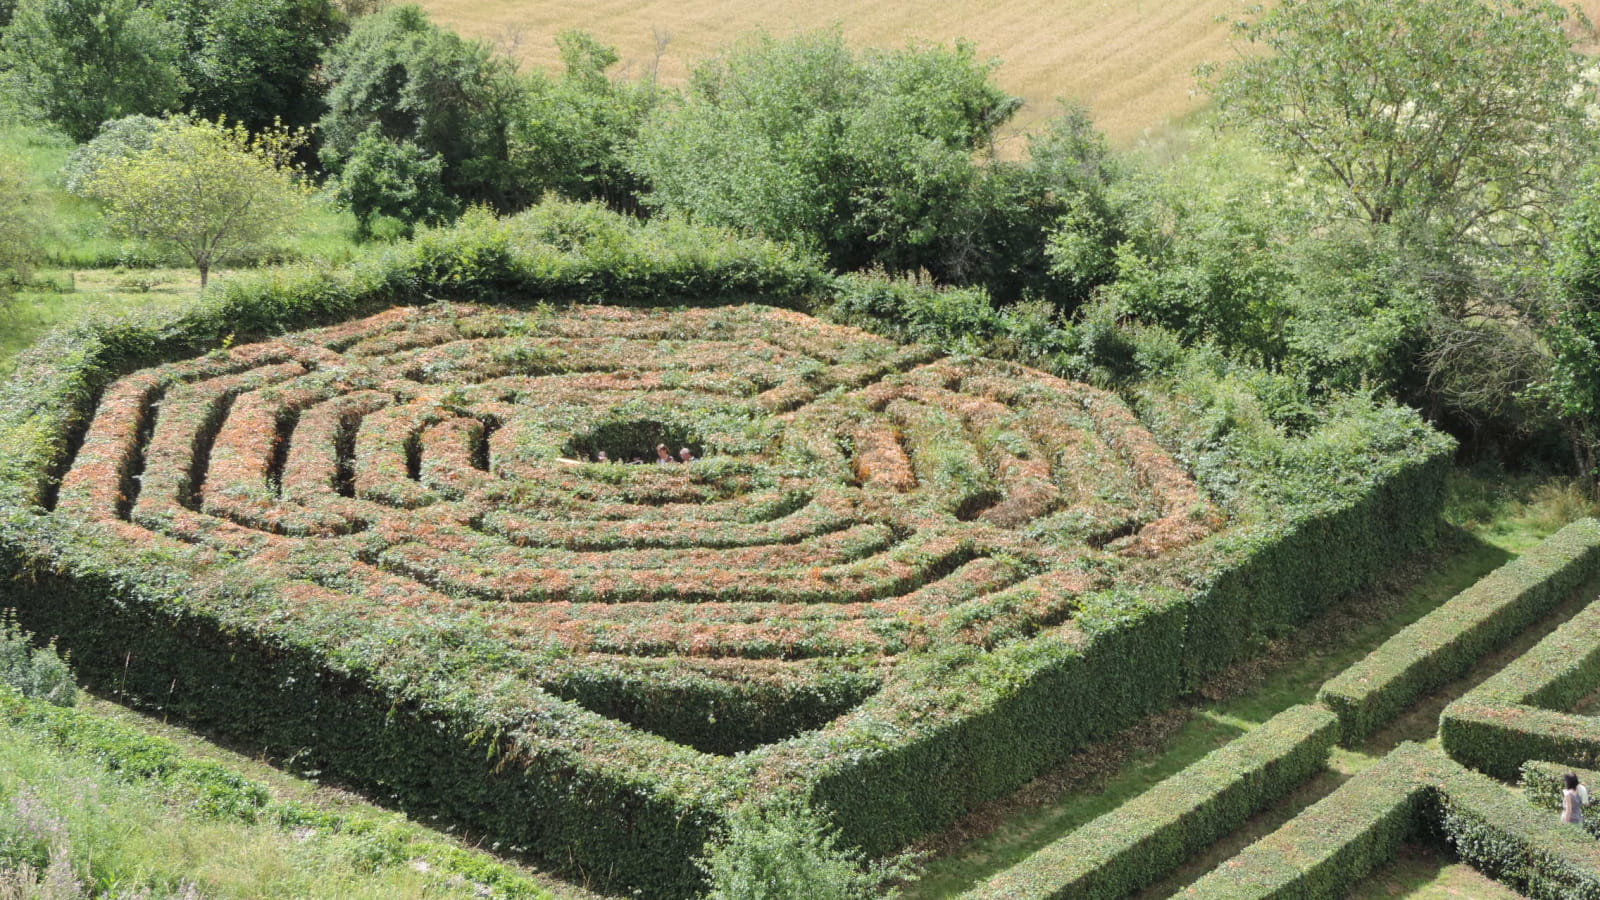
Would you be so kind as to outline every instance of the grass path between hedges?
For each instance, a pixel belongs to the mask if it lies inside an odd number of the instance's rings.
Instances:
[[[1451,526],[1437,546],[1390,573],[1380,584],[1266,648],[1258,658],[1225,673],[1206,688],[1204,695],[1076,755],[1067,765],[922,845],[933,854],[922,879],[906,889],[907,900],[950,898],[1094,818],[1109,811],[1292,705],[1314,702],[1319,686],[1406,626],[1573,519],[1590,512],[1576,493],[1557,484],[1458,473],[1452,477]],[[1139,896],[1137,900],[1162,900],[1277,827],[1406,740],[1434,741],[1439,712],[1452,700],[1537,642],[1584,605],[1574,599],[1522,635],[1514,645],[1486,659],[1465,678],[1416,703],[1405,715],[1354,751],[1335,747],[1328,770]],[[1498,900],[1519,895],[1429,848],[1414,848],[1390,867],[1373,875],[1351,897],[1369,900],[1381,897],[1415,900],[1468,897]]]

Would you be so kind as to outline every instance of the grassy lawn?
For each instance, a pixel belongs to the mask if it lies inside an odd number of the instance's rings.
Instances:
[[[489,897],[482,887],[416,856],[418,844],[450,839],[350,795],[295,778],[189,737],[178,736],[185,748],[208,747],[195,755],[221,762],[250,778],[270,784],[274,798],[328,809],[361,826],[347,829],[281,824],[265,814],[254,821],[225,814],[209,814],[197,808],[198,796],[183,787],[120,779],[95,760],[46,746],[37,736],[11,724],[0,724],[0,844],[34,841],[37,857],[55,854],[63,871],[69,865],[80,891],[73,893],[7,893],[7,874],[0,871],[0,897],[49,897],[55,900],[95,896],[260,900],[316,898],[387,899]],[[98,711],[146,731],[177,735],[151,721],[103,703],[90,703]],[[529,900],[578,900],[592,895],[551,882],[555,890]]]

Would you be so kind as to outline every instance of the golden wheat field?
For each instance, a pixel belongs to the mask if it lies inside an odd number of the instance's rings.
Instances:
[[[1071,97],[1090,106],[1098,125],[1118,144],[1127,146],[1159,133],[1199,108],[1193,72],[1198,63],[1231,58],[1228,21],[1244,15],[1245,0],[996,0],[957,3],[952,0],[888,0],[868,3],[848,0],[682,0],[420,0],[440,22],[505,49],[528,66],[555,69],[558,60],[552,36],[568,28],[585,29],[618,48],[624,70],[634,75],[654,69],[665,83],[680,83],[695,63],[758,29],[777,35],[838,25],[852,45],[901,46],[913,41],[971,40],[984,56],[999,59],[998,83],[1027,102],[1010,132],[1024,132],[1052,114],[1056,97]],[[1600,19],[1600,0],[1584,0],[1579,5],[1591,19]]]

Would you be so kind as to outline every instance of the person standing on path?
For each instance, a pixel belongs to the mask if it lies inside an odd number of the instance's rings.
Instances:
[[[1587,799],[1587,789],[1580,783],[1576,773],[1566,773],[1563,777],[1564,788],[1562,792],[1562,804],[1561,823],[1582,825],[1583,819],[1583,808]]]

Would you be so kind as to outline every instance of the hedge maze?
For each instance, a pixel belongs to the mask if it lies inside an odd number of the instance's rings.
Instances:
[[[693,861],[736,804],[798,796],[827,814],[848,840],[873,855],[890,852],[1017,788],[1086,745],[1159,710],[1272,632],[1305,620],[1432,539],[1451,445],[1408,414],[1369,411],[1274,440],[1312,461],[1291,491],[1275,469],[1194,463],[1219,431],[1206,409],[1152,386],[1138,401],[1007,362],[947,355],[747,300],[757,291],[793,307],[822,279],[790,259],[689,232],[637,257],[635,270],[549,242],[550,221],[520,219],[434,233],[351,270],[229,286],[174,322],[106,322],[60,335],[25,358],[0,393],[0,598],[31,632],[56,635],[89,685],[424,813],[460,822],[606,891],[659,898],[692,897],[702,885]],[[1332,713],[1305,709],[1208,768],[1206,793],[1167,819],[1221,831],[1318,767],[1335,733]],[[1186,855],[1197,838],[1156,836],[1164,859]],[[596,292],[643,304],[679,296],[692,307],[600,305]],[[658,446],[693,461],[655,464]],[[1128,854],[1106,847],[1107,866],[1124,866]]]
[[[1406,742],[1271,833],[1177,893],[1179,897],[1230,900],[1277,898],[1339,898],[1410,841],[1443,840],[1460,858],[1530,897],[1569,900],[1600,897],[1600,851],[1591,822],[1585,830],[1558,824],[1560,774],[1577,771],[1588,785],[1600,778],[1600,728],[1593,717],[1566,712],[1600,688],[1600,600],[1595,600],[1527,652],[1449,706],[1440,719],[1441,751]],[[1325,765],[1334,739],[1355,746],[1430,690],[1459,677],[1600,576],[1600,521],[1579,520],[1446,603],[1322,686],[1318,705],[1289,709],[1118,809],[1099,818],[968,892],[968,900],[1055,900],[1124,898],[1167,874],[1207,844],[1282,797]]]
[[[1093,581],[1086,568],[1094,553],[1157,557],[1210,534],[1222,518],[1114,395],[996,363],[947,361],[795,314],[747,308],[651,314],[594,307],[544,316],[455,307],[398,310],[345,325],[136,372],[111,384],[60,484],[53,511],[142,547],[169,541],[225,557],[278,584],[286,616],[308,606],[377,621],[470,613],[502,647],[545,658],[530,674],[543,690],[714,754],[745,750],[830,721],[878,686],[878,659],[941,642],[985,645],[1066,622]],[[655,464],[661,443],[698,457],[692,463]],[[671,683],[652,678],[671,662]]]

